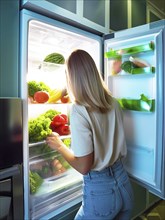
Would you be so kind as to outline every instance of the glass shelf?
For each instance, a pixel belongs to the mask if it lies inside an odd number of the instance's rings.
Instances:
[[[143,52],[153,51],[154,49],[154,43],[151,41],[150,43],[142,45],[126,48],[124,48],[117,50],[113,50],[111,47],[110,51],[106,52],[105,54],[105,58],[111,58],[115,59],[113,58],[117,59],[124,55],[130,55]]]
[[[29,147],[32,147],[40,145],[46,144],[46,141],[44,140],[42,141],[33,143],[29,143]],[[60,139],[63,140],[71,138],[71,135],[64,135],[60,136]]]

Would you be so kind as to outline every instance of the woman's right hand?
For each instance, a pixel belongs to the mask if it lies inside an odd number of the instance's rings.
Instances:
[[[51,134],[46,138],[46,142],[50,147],[51,149],[56,150],[58,151],[59,149],[63,144],[62,140],[60,139],[60,135],[58,133],[54,132],[51,133],[53,134]]]

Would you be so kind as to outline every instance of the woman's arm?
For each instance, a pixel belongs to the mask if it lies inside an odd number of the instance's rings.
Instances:
[[[66,146],[60,139],[58,134],[56,133],[52,133],[51,135],[47,137],[46,142],[51,148],[52,149],[57,150],[65,159],[72,167],[82,174],[86,174],[90,171],[93,164],[94,157],[94,153],[93,152],[85,156],[81,157],[75,157],[73,152],[67,147]]]

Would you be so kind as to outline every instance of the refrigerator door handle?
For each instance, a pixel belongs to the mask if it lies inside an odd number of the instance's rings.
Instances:
[[[2,180],[6,178],[7,178],[20,174],[20,171],[18,166],[15,166],[1,170],[0,171],[0,180]]]

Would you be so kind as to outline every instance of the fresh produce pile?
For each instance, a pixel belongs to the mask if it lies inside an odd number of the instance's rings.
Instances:
[[[43,144],[33,147],[29,148],[30,154],[37,155],[42,155],[42,159],[44,159],[36,163],[31,164],[30,167],[29,177],[30,179],[30,190],[31,194],[35,194],[41,186],[45,178],[53,177],[61,174],[68,170],[71,167],[57,151],[53,151],[47,144]],[[71,138],[67,138],[63,140],[63,141],[67,147],[70,147],[71,143]]]
[[[61,102],[62,103],[66,103],[70,102],[70,99],[68,94],[66,88],[62,89],[52,89],[47,85],[43,82],[29,81],[28,84],[28,90],[29,102],[34,104],[35,103],[55,103],[60,100]]]
[[[118,74],[121,70],[125,70],[124,71],[131,74],[135,72],[136,73],[138,73],[138,71],[133,71],[136,69],[148,67],[150,66],[145,60],[138,58],[136,58],[131,56],[130,55],[129,60],[122,62],[121,59],[117,59],[117,58],[111,61],[111,74],[113,75]],[[141,70],[142,72],[144,71],[142,70]]]
[[[55,110],[49,109],[51,110],[49,110],[43,114],[42,114],[36,118],[32,119],[30,119],[28,123],[29,137],[29,141],[30,143],[37,142],[44,140],[48,135],[52,133],[52,129],[50,128],[50,124],[54,116],[59,114],[61,113]]]
[[[70,166],[67,162],[61,155],[56,152],[56,156],[55,156],[52,158],[45,160],[45,159],[36,163],[30,165],[30,170],[35,173],[37,173],[40,177],[44,179],[47,178],[56,176],[65,172],[70,168]]]
[[[49,135],[53,132],[57,132],[60,135],[66,135],[70,134],[70,128],[68,122],[68,116],[64,114],[62,114],[58,111],[51,109],[46,112],[40,115],[36,118],[32,119],[30,119],[28,123],[29,135],[29,141],[30,143],[42,141],[43,140]]]
[[[63,55],[59,53],[52,53],[48,55],[44,58],[44,62],[46,62],[58,64],[64,64],[65,63],[65,59]]]
[[[55,89],[50,91],[49,94],[49,98],[47,103],[55,103],[60,100],[62,104],[63,103],[69,103],[70,101],[70,99],[66,89],[65,88],[63,89]]]
[[[29,171],[29,175],[30,185],[30,190],[31,194],[35,194],[42,184],[43,183],[43,179],[41,177],[38,173],[33,171]]]
[[[144,60],[139,58],[136,58],[131,56],[128,61],[123,62],[121,66],[121,69],[125,71],[125,72],[132,73],[135,68],[142,68],[151,66]]]
[[[28,94],[30,97],[34,97],[34,94],[39,91],[44,91],[49,93],[51,90],[49,87],[50,86],[48,86],[43,82],[37,82],[33,80],[34,81],[29,81],[28,84]]]

